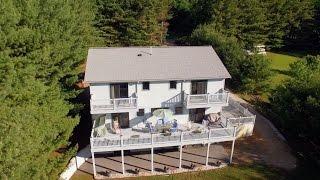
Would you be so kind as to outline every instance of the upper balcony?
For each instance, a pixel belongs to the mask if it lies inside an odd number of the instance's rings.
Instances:
[[[229,93],[228,91],[224,91],[220,93],[209,94],[211,93],[203,94],[186,94],[185,92],[184,99],[184,103],[187,109],[198,108],[208,108],[213,106],[217,104],[221,104],[226,105],[228,104],[229,97]]]
[[[91,110],[91,114],[110,113],[121,112],[126,111],[130,109],[137,109],[137,97],[130,97],[128,98],[124,98],[106,99],[91,99],[90,102]]]

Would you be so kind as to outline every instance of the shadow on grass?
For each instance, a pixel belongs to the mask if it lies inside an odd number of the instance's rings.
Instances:
[[[284,75],[291,76],[290,72],[287,70],[286,70],[272,69],[271,71],[276,74],[280,74]]]

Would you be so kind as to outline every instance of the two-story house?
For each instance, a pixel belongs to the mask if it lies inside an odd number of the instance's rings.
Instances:
[[[182,148],[188,145],[201,144],[207,144],[206,167],[209,163],[210,144],[219,142],[232,141],[232,145],[229,163],[231,163],[236,137],[251,135],[253,131],[255,116],[246,109],[229,97],[229,93],[225,90],[225,80],[231,76],[211,46],[180,46],[178,47],[134,47],[112,48],[93,48],[89,49],[86,68],[85,80],[90,86],[91,97],[90,102],[91,112],[93,119],[93,127],[90,140],[93,170],[95,178],[97,174],[95,163],[95,153],[103,153],[117,151],[121,151],[122,174],[126,173],[125,162],[125,151],[146,149],[150,151],[150,171],[155,172],[153,157],[154,149],[166,147],[179,147],[179,169],[182,170]],[[159,113],[165,115],[160,117]],[[210,116],[204,118],[205,114]]]
[[[214,50],[211,46],[192,46],[174,47],[134,47],[112,48],[93,48],[89,49],[86,68],[85,80],[90,86],[91,102],[91,115],[106,114],[107,122],[112,123],[112,120],[117,120],[121,128],[129,128],[150,117],[153,111],[160,108],[170,108],[174,113],[175,118],[181,122],[186,121],[201,122],[205,114],[220,112],[222,107],[228,105],[228,92],[225,91],[225,79],[231,77],[227,70]]]

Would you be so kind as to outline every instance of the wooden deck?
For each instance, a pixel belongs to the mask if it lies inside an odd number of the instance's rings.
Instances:
[[[191,132],[193,131],[185,132],[180,132],[174,133],[170,135],[162,134],[148,134],[143,137],[129,137],[125,138],[122,136],[115,138],[109,138],[105,137],[101,138],[91,138],[91,152],[103,152],[123,150],[144,149],[155,147],[167,147],[187,145],[198,144],[205,144],[217,142],[232,141],[235,139],[235,135],[236,127],[230,127],[228,128],[219,128],[203,131],[205,132]]]

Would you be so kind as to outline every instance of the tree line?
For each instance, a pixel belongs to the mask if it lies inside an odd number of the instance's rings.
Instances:
[[[0,0],[0,101],[0,171],[1,179],[56,179],[76,150],[70,143],[70,137],[79,121],[79,112],[82,106],[73,102],[81,91],[76,88],[75,83],[79,81],[83,70],[81,65],[85,62],[88,46],[131,46],[160,45],[164,44],[165,40],[173,37],[182,43],[193,45],[212,45],[227,67],[233,78],[229,86],[237,90],[249,93],[259,93],[267,90],[270,71],[268,60],[258,55],[248,56],[243,49],[253,48],[256,44],[265,44],[273,48],[296,46],[313,47],[319,46],[319,1],[305,0],[237,0],[233,1],[221,0],[86,0],[79,1],[64,0],[47,1],[43,0]],[[279,97],[273,101],[281,101],[282,90],[279,90]],[[309,105],[315,102],[311,98]]]

